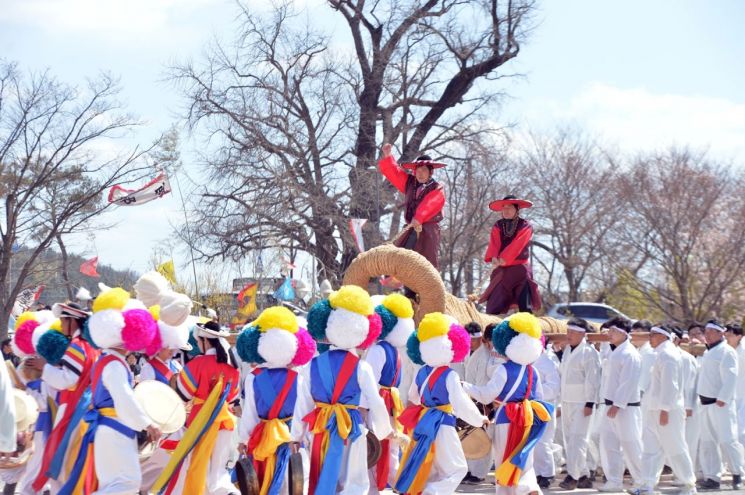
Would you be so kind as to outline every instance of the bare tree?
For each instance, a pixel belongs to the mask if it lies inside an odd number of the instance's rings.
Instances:
[[[580,131],[567,128],[558,130],[548,137],[532,135],[524,150],[517,157],[517,167],[523,179],[521,192],[535,199],[535,207],[529,212],[535,233],[533,242],[536,265],[546,273],[545,295],[548,301],[562,299],[560,294],[565,292],[569,301],[578,301],[581,297],[581,291],[592,269],[605,258],[616,254],[613,250],[614,231],[623,220],[623,213],[627,205],[614,199],[618,176],[617,171],[596,143]],[[557,267],[561,273],[556,275]]]
[[[500,193],[506,194],[512,184],[516,179],[505,153],[506,145],[492,141],[475,140],[467,143],[464,152],[463,166],[446,168],[443,171],[445,188],[450,194],[442,225],[441,260],[441,268],[445,282],[449,284],[451,293],[458,296],[465,296],[474,292],[489,276],[490,270],[483,266],[483,257],[489,238],[491,227],[499,217],[487,207],[489,200],[497,199]]]
[[[0,226],[0,287],[7,288],[0,304],[0,321],[7,321],[15,300],[30,274],[34,274],[39,256],[61,236],[69,234],[86,225],[107,206],[103,199],[103,192],[115,184],[139,179],[147,167],[140,159],[144,152],[136,149],[123,156],[106,156],[94,147],[131,129],[137,123],[122,111],[116,100],[117,84],[111,77],[104,75],[89,81],[86,88],[78,89],[59,82],[49,74],[22,75],[14,64],[1,63],[0,71],[0,194],[4,199],[0,208],[4,217]],[[26,253],[20,269],[15,268],[14,280],[9,280],[15,244],[23,246]],[[5,325],[0,325],[0,336],[5,336]]]
[[[622,180],[623,194],[628,203],[633,236],[627,240],[626,249],[638,249],[649,260],[633,280],[631,286],[646,296],[648,301],[669,318],[686,321],[705,318],[711,315],[732,316],[736,311],[742,289],[741,273],[745,265],[745,224],[742,220],[745,210],[745,202],[739,188],[743,182],[742,175],[737,176],[728,168],[709,159],[705,154],[674,148],[665,152],[639,157]]]
[[[474,125],[492,106],[500,93],[496,70],[518,55],[533,9],[532,0],[496,1],[375,1],[329,0],[329,7],[342,18],[355,53],[351,56],[329,50],[334,41],[304,25],[288,4],[278,5],[270,16],[259,16],[243,8],[241,29],[232,45],[212,45],[204,62],[174,67],[173,76],[183,89],[189,106],[186,116],[192,130],[208,137],[205,155],[209,185],[200,190],[196,213],[200,227],[193,235],[202,259],[237,258],[252,250],[273,247],[300,249],[313,254],[331,277],[338,276],[357,253],[347,225],[348,218],[369,218],[365,231],[367,246],[381,242],[380,219],[396,211],[396,197],[385,189],[375,166],[381,141],[399,142],[404,160],[425,149],[444,156],[449,143],[475,133],[494,132],[498,125]]]

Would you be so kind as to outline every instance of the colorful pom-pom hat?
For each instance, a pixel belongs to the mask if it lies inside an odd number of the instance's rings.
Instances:
[[[306,329],[299,326],[297,318],[288,308],[281,306],[266,308],[255,321],[245,327],[236,340],[236,348],[241,360],[248,363],[263,364],[270,368],[283,368],[289,366],[303,366],[311,360],[316,350],[315,342]]]
[[[348,285],[342,287],[337,291],[331,293],[327,299],[318,302],[312,306],[307,316],[309,333],[317,342],[328,343],[341,349],[351,350],[356,348],[365,349],[372,345],[380,334],[382,325],[380,317],[374,310],[374,306],[370,295],[363,289],[357,286]]]
[[[141,301],[131,298],[129,293],[123,289],[118,287],[105,290],[97,296],[92,305],[93,314],[88,321],[89,334],[94,344],[100,349],[117,348],[122,347],[128,351],[135,352],[145,351],[155,338],[158,333],[158,328],[156,320],[153,315]]]
[[[48,330],[55,321],[55,317],[51,311],[45,310],[46,311],[24,312],[16,318],[13,337],[11,344],[14,354],[21,358],[29,357],[35,354],[34,334],[36,334],[38,339],[44,331]]]
[[[424,316],[420,323],[418,328],[409,338],[407,344],[407,353],[413,362],[421,365],[426,364],[433,367],[443,366],[453,363],[462,362],[470,351],[470,337],[465,328],[458,323],[451,317],[439,312],[434,312]]]
[[[529,365],[536,361],[544,350],[541,340],[542,334],[540,320],[530,313],[520,312],[509,316],[504,320],[493,330],[492,341],[496,352],[521,365]]]
[[[382,328],[378,340],[385,340],[395,347],[404,347],[410,335],[415,331],[414,312],[410,299],[398,293],[392,293],[383,297],[374,296],[373,300],[376,304],[375,311],[380,317],[382,324]]]

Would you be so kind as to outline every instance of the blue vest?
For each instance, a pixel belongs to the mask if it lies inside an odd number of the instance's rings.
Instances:
[[[383,350],[385,354],[385,363],[381,371],[381,376],[379,382],[380,386],[391,387],[398,387],[401,381],[400,370],[397,374],[397,370],[399,355],[398,350],[393,345],[386,341],[381,341],[377,343]]]
[[[334,349],[326,352],[314,358],[311,362],[311,394],[315,402],[331,403],[332,395],[343,361],[348,352],[344,350],[338,350]],[[359,405],[361,392],[357,377],[358,362],[355,366],[350,378],[344,387],[341,394],[336,402],[342,404]]]
[[[101,379],[93,391],[92,402],[93,409],[109,408],[114,407],[114,401]],[[131,374],[128,372],[128,381],[131,388],[133,385],[133,380]],[[100,361],[94,366],[93,372],[95,375],[96,369],[100,364]],[[109,365],[116,365],[114,361]],[[120,360],[119,364],[125,366]]]
[[[426,365],[419,370],[415,379],[417,387],[421,394],[421,401],[423,406],[428,407],[435,407],[450,404],[449,393],[448,394],[446,383],[448,375],[454,371],[448,368],[441,374],[431,389],[429,383],[425,384],[425,380],[429,377],[433,369],[430,365]],[[442,424],[453,426],[455,425],[455,418],[452,414],[448,414]]]
[[[274,404],[274,400],[278,397],[284,386],[287,379],[288,371],[286,368],[275,368],[269,369],[263,368],[258,374],[254,374],[253,386],[254,400],[258,416],[262,419],[268,419],[269,413]],[[281,419],[292,417],[297,397],[297,375],[291,385],[286,399],[281,407],[277,417]]]
[[[520,402],[526,398],[530,400],[535,399],[535,392],[537,384],[538,376],[532,365],[524,366],[511,361],[508,361],[502,365],[506,371],[507,378],[505,383],[497,398],[498,401],[505,402],[505,400],[519,378],[521,378],[514,393],[508,398],[507,402]],[[500,408],[496,420],[496,424],[510,423],[503,408]],[[526,397],[528,384],[528,369],[532,369],[533,381],[529,396]],[[522,370],[522,376],[520,376]]]

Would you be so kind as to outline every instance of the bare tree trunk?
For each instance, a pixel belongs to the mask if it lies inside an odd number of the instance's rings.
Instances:
[[[64,242],[63,244],[62,236],[58,234],[55,237],[58,245],[60,249],[62,260],[62,276],[66,291],[68,300],[72,300],[74,296],[73,293],[73,289],[69,277],[69,264],[68,255]]]

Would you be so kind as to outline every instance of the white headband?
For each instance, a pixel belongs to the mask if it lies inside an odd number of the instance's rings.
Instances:
[[[722,327],[715,323],[710,322],[705,325],[705,329],[712,329],[723,333],[726,332],[726,329]]]
[[[574,325],[567,325],[567,330],[575,331],[577,332],[586,333],[586,329],[582,327]]]
[[[669,338],[670,339],[672,338],[672,334],[668,331],[663,328],[655,326],[652,326],[650,330],[651,333],[657,333],[665,336]]]
[[[625,330],[614,325],[610,326],[609,325],[609,329],[619,331],[617,332],[622,332],[626,334],[628,334],[628,331]]]

